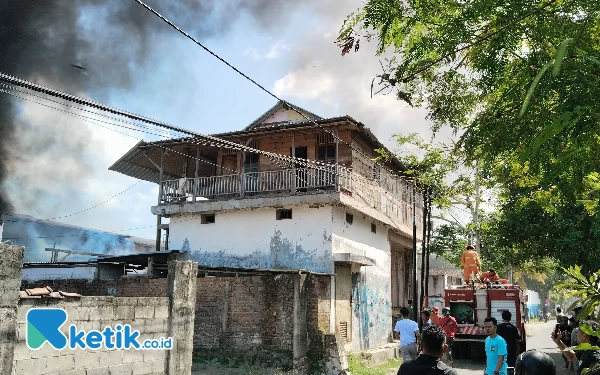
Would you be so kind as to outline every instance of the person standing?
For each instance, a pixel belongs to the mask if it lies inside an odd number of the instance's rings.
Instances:
[[[424,329],[429,326],[435,325],[435,324],[431,318],[431,312],[428,310],[426,309],[421,312],[422,329]]]
[[[446,356],[449,366],[453,367],[453,344],[457,328],[458,328],[456,319],[452,316],[449,308],[444,307],[442,310],[443,317],[439,320],[437,325],[442,328],[446,336],[446,341],[447,347]]]
[[[559,304],[558,307],[556,309],[556,317],[557,323],[561,323],[562,322],[562,318],[564,315],[560,306]]]
[[[461,257],[461,264],[464,270],[464,281],[468,283],[470,280],[474,280],[476,276],[480,271],[481,267],[481,262],[478,254],[475,249],[472,245],[467,245],[466,248]]]
[[[515,365],[517,354],[517,342],[520,335],[518,329],[511,322],[512,315],[510,311],[502,311],[502,323],[498,324],[497,329],[497,334],[503,338],[506,342],[507,348],[507,367],[515,367]]]
[[[439,314],[439,310],[437,306],[435,306],[432,308],[432,312],[430,317],[434,324],[437,325],[438,325],[438,323],[441,318],[441,317]]]
[[[588,332],[596,332],[600,330],[600,324],[591,320],[585,320],[580,323],[577,335],[578,344],[579,349],[572,349],[566,346],[562,339],[562,333],[559,329],[556,333],[553,330],[551,337],[559,349],[567,359],[567,360],[578,363],[577,374],[580,375],[584,369],[588,369],[597,364],[600,363],[600,348],[597,347],[599,338],[591,334],[584,333],[584,329]]]
[[[561,315],[559,319],[559,329],[561,333],[561,341],[568,347],[572,346],[571,343],[572,326],[570,326],[567,316]],[[565,368],[569,368],[569,361],[567,357],[563,354],[563,358],[565,361]]]
[[[578,321],[574,318],[576,317],[573,317],[569,318],[569,323],[572,328],[571,335],[571,346],[574,347],[578,345],[579,343],[577,339],[577,333],[579,329],[578,326]],[[571,369],[577,370],[577,363],[571,362]]]
[[[423,329],[421,342],[423,350],[415,360],[410,362],[403,362],[398,370],[397,375],[411,375],[415,374],[438,375],[458,375],[457,371],[445,364],[440,360],[447,348],[447,344],[444,343],[445,337],[444,332],[440,327],[433,325]]]
[[[497,320],[493,317],[487,317],[484,321],[484,328],[488,336],[485,340],[486,364],[486,368],[483,373],[486,375],[507,375],[507,347],[506,342],[502,337],[497,334]]]
[[[398,335],[400,341],[399,346],[400,352],[403,362],[409,362],[417,358],[418,351],[417,349],[420,344],[420,336],[419,327],[417,323],[409,318],[409,311],[407,307],[403,307],[399,310],[403,318],[396,322],[394,330]]]
[[[407,306],[409,313],[409,319],[417,321],[417,319],[415,319],[413,315],[413,311],[412,300],[409,299],[407,302],[408,302],[408,308]]]

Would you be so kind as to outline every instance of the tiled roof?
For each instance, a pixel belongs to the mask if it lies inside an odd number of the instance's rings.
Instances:
[[[45,298],[56,299],[75,298],[79,298],[83,296],[77,293],[58,291],[54,291],[50,286],[45,286],[45,287],[26,289],[23,291],[19,291],[19,299],[40,299]]]

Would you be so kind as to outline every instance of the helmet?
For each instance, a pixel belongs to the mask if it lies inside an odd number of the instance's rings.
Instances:
[[[556,367],[554,362],[548,354],[534,350],[529,350],[519,355],[516,360],[514,375],[535,375],[539,374],[550,375],[556,375]]]
[[[442,310],[442,315],[449,315],[450,313],[450,309],[446,307],[445,306]]]

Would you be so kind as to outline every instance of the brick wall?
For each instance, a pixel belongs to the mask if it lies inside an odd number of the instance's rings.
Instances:
[[[331,293],[330,289],[331,283],[331,276],[314,276],[308,278],[306,283],[308,300],[307,309],[308,352],[307,355],[314,370],[323,370],[324,363],[326,359],[325,354],[327,350],[325,343],[325,339],[330,330],[330,307]]]
[[[20,246],[4,245],[0,243],[0,374],[7,374],[12,372],[13,355],[16,343],[17,311],[18,291],[17,289],[22,276],[22,268],[24,253],[24,248]]]
[[[53,374],[76,375],[109,374],[165,374],[166,350],[110,350],[103,348],[97,350],[85,349],[71,349],[55,350],[47,342],[38,350],[30,350],[25,343],[27,311],[33,307],[48,307],[63,308],[67,311],[68,319],[62,328],[65,334],[70,324],[75,324],[79,330],[101,330],[107,325],[113,327],[118,324],[130,324],[133,329],[140,331],[140,341],[168,336],[169,297],[83,297],[75,300],[21,300],[18,307],[18,341],[14,354],[13,375],[30,374]]]
[[[96,280],[74,279],[58,280],[32,281],[22,280],[21,285],[21,290],[39,287],[49,286],[56,291],[61,290],[67,292],[76,292],[85,296],[105,296],[128,297],[163,297],[167,295],[167,278],[156,278],[145,276],[126,276],[113,280]]]
[[[282,275],[275,281],[274,276],[222,277],[197,278],[197,287],[194,343],[196,347],[206,348],[227,347],[231,349],[247,349],[259,347],[274,347],[285,350],[292,350],[293,316],[293,279],[287,275]]]
[[[308,305],[307,318],[309,330],[312,328],[328,333],[330,329],[330,315],[331,305],[330,307],[331,293],[330,289],[331,281],[331,276],[312,276],[307,280],[308,296]]]
[[[197,287],[194,345],[197,351],[220,348],[238,352],[261,350],[268,351],[287,352],[291,358],[293,347],[294,317],[294,278],[299,275],[285,274],[275,274],[266,276],[226,277],[197,278]],[[307,318],[309,341],[309,347],[316,343],[313,356],[322,356],[322,331],[329,333],[330,301],[330,276],[322,276],[308,275],[306,284],[307,292]]]

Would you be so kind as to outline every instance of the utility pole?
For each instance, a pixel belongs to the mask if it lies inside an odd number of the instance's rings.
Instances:
[[[161,158],[159,172],[159,184],[158,205],[160,206],[163,196],[163,191],[164,169],[164,157],[166,150],[161,153]],[[159,213],[157,216],[156,251],[160,251],[161,247],[161,231],[162,217]]]
[[[479,175],[478,162],[477,160],[475,170],[475,206],[473,214],[473,223],[475,228],[474,231],[474,238],[472,238],[471,245],[474,241],[475,251],[480,254],[480,248],[481,244],[480,239],[478,225],[478,216],[480,196],[480,190]]]
[[[418,322],[418,305],[419,304],[417,297],[417,251],[416,238],[417,234],[416,223],[417,218],[416,211],[416,179],[413,182],[413,192],[412,196],[413,210],[413,252],[412,256],[413,266],[413,273],[412,278],[413,282],[412,295],[413,306],[412,304],[413,314],[413,319]]]
[[[421,248],[422,252],[421,257],[421,286],[419,304],[422,308],[426,308],[425,301],[427,294],[425,293],[426,287],[428,280],[425,275],[426,263],[426,237],[428,209],[428,204],[429,200],[427,194],[428,188],[425,188],[423,192],[423,218],[422,239]]]

